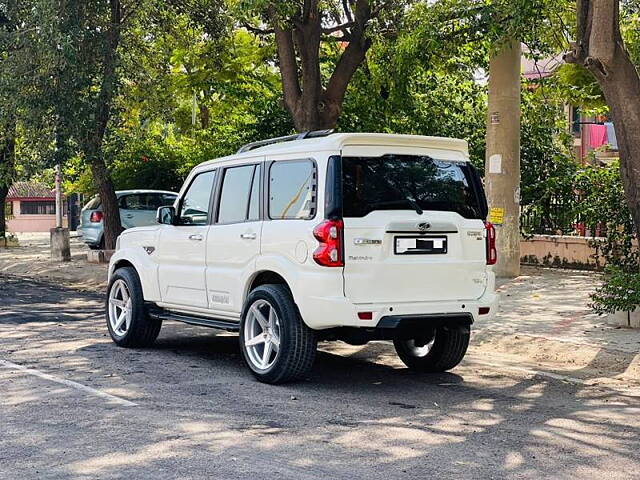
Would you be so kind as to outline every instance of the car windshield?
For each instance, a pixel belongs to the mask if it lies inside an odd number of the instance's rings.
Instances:
[[[419,214],[422,210],[451,211],[456,212],[466,218],[483,218],[479,195],[475,188],[470,167],[464,162],[439,160],[427,156],[387,154],[381,157],[343,157],[342,162],[343,198],[343,217],[362,217],[375,210],[414,210]]]

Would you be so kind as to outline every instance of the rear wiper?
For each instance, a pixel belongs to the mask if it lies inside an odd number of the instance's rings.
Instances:
[[[418,215],[422,215],[423,214],[423,210],[416,201],[409,197],[406,197],[405,200],[414,208]]]
[[[414,208],[418,215],[422,215],[423,211],[422,209],[416,201],[410,197],[407,196],[403,198],[406,201],[410,204],[410,206]],[[385,184],[393,191],[397,194],[404,197],[403,192],[402,192],[397,188],[389,181],[385,179]]]

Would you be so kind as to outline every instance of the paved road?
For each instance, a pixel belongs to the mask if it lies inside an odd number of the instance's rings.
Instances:
[[[363,347],[323,346],[312,379],[304,383],[277,387],[256,383],[241,364],[236,336],[179,324],[166,323],[154,349],[130,350],[115,347],[105,333],[100,297],[13,279],[0,277],[0,479],[95,479],[99,478],[156,479],[314,479],[493,478],[640,478],[640,396],[554,379],[547,375],[500,368],[498,360],[471,356],[455,373],[431,376],[414,374],[401,367],[388,345],[377,343]],[[496,367],[479,363],[490,360]]]

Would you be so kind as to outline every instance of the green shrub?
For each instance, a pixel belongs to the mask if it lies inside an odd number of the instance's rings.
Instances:
[[[602,260],[606,265],[603,283],[592,296],[592,308],[598,313],[612,313],[618,310],[633,311],[640,305],[640,258],[633,221],[627,206],[620,177],[618,163],[603,167],[588,167],[580,171],[576,178],[575,184],[581,199],[578,206],[578,211],[583,222],[594,232],[600,228],[607,237],[593,238],[590,243],[596,250],[596,260]]]
[[[640,304],[640,273],[635,273],[625,272],[621,267],[614,265],[608,265],[605,270],[605,279],[603,283],[591,297],[593,302],[591,306],[595,312],[602,314],[618,311],[634,311]]]

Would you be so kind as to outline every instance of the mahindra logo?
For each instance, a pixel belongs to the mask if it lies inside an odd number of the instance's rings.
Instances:
[[[429,223],[424,222],[417,225],[418,230],[422,232],[425,232],[431,228],[431,224]]]

